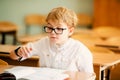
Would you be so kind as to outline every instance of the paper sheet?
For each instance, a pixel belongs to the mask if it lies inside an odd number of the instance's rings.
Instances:
[[[69,77],[68,75],[63,73],[65,70],[54,69],[50,68],[36,68],[30,67],[16,66],[18,67],[14,67],[10,69],[5,70],[7,71],[14,74],[18,80],[63,80]]]

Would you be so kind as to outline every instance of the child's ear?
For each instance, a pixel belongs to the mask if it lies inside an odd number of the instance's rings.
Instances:
[[[74,27],[71,27],[69,30],[69,36],[71,36],[72,35],[74,31]]]

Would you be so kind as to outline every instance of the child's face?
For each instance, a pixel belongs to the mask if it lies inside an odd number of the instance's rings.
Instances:
[[[51,42],[57,44],[62,44],[66,42],[71,34],[72,34],[74,30],[73,26],[72,28],[69,28],[69,26],[66,26],[68,25],[62,22],[60,23],[56,23],[51,20],[50,19],[47,23],[46,28],[45,29],[48,34],[48,36]]]

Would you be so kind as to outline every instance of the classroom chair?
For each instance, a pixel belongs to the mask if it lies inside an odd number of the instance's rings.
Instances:
[[[38,27],[43,27],[44,24],[45,26],[45,20],[46,16],[41,14],[30,14],[26,15],[24,20],[26,27],[26,34],[29,34],[30,28],[31,27],[40,26]]]
[[[83,13],[79,13],[77,14],[78,20],[78,27],[83,28],[87,28],[91,29],[92,27],[93,21],[92,16],[88,16],[90,15]]]
[[[43,33],[39,32],[41,33],[37,34],[39,33],[35,34],[30,34],[30,30],[31,32],[30,28],[33,28],[40,27],[40,29],[42,29],[42,27],[46,24],[45,20],[46,16],[45,15],[37,14],[28,14],[27,16],[26,14],[24,21],[26,26],[24,27],[26,27],[26,31],[25,35],[24,35],[20,37],[19,37],[18,41],[22,44],[24,44],[28,42],[35,41],[41,38],[41,37]],[[42,30],[40,30],[40,31],[41,31]],[[32,30],[32,32],[33,32],[33,31]]]

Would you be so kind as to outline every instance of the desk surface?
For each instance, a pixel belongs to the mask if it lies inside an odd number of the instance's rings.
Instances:
[[[12,50],[13,50],[18,46],[12,45],[0,45],[0,52],[3,53],[8,53]]]
[[[64,73],[69,75],[69,78],[65,79],[66,80],[95,80],[95,74],[90,74],[79,72],[74,72],[66,71],[68,72],[64,72]],[[14,67],[12,66],[8,66],[0,65],[0,73],[1,73],[6,69]]]
[[[110,53],[106,54],[108,53],[104,54],[105,53],[101,54],[103,53],[99,54],[101,53],[95,53],[94,55],[93,53],[94,63],[94,64],[98,64],[102,66],[105,66],[110,65],[108,66],[113,65],[119,63],[120,63],[120,55],[114,54],[108,54]]]
[[[27,44],[26,43],[35,41],[41,39],[41,38],[46,36],[46,33],[42,33],[44,34],[32,35],[26,35],[19,38],[18,41],[23,44]]]
[[[17,48],[17,46],[13,45],[0,45],[0,53],[6,53],[8,54],[0,54],[2,56],[10,57],[8,56],[10,55],[6,55],[9,54],[11,50],[13,50]],[[36,56],[31,56],[33,57],[29,59],[38,59],[40,57]]]
[[[39,66],[39,57],[37,56],[32,56],[32,57],[21,62],[19,62],[16,60],[14,60],[10,59],[9,54],[10,51],[15,49],[17,46],[13,45],[0,45],[0,59],[2,59],[7,62],[8,62],[9,65],[17,65],[30,66]]]

